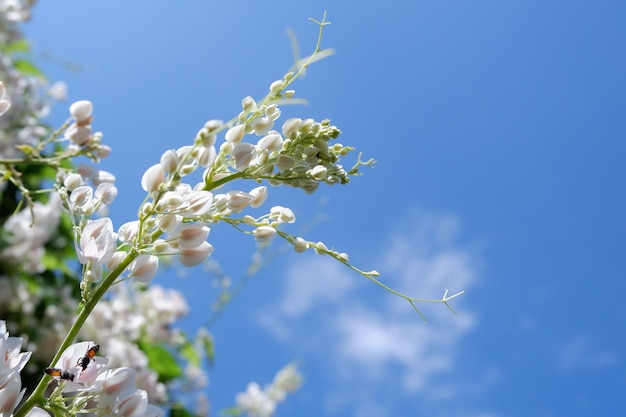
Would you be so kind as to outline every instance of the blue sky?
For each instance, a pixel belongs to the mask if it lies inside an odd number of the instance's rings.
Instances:
[[[430,323],[423,325],[410,306],[328,259],[288,252],[253,280],[213,329],[217,343],[217,363],[211,374],[210,396],[216,410],[230,405],[251,379],[266,384],[280,366],[297,359],[307,378],[304,388],[278,409],[278,416],[454,416],[485,417],[620,415],[626,411],[621,396],[626,385],[625,282],[626,81],[626,4],[615,1],[474,1],[350,2],[269,0],[262,2],[40,2],[27,30],[50,78],[68,81],[70,100],[89,99],[95,103],[95,126],[115,151],[102,167],[117,174],[120,195],[111,212],[116,225],[131,219],[142,196],[140,177],[165,149],[186,145],[208,118],[231,119],[247,94],[258,98],[291,64],[292,56],[285,28],[295,30],[304,54],[312,49],[317,29],[306,18],[320,18],[325,9],[332,24],[325,33],[324,46],[337,48],[336,55],[315,65],[294,89],[309,105],[283,109],[283,115],[331,119],[343,132],[341,143],[354,145],[379,164],[346,187],[322,188],[313,196],[287,189],[272,190],[271,202],[292,207],[299,219],[292,232],[314,225],[305,236],[349,253],[354,264],[381,271],[383,281],[417,296],[439,297],[444,289],[467,291],[456,303],[457,319],[437,304],[423,307]],[[252,240],[221,227],[211,232],[214,256],[233,277],[239,276],[254,247]],[[190,329],[205,317],[214,291],[209,278],[199,270],[179,279],[170,271],[156,281],[185,290],[196,317],[183,323]],[[58,106],[52,120],[64,119],[66,106]],[[78,72],[68,70],[66,63],[81,64]]]

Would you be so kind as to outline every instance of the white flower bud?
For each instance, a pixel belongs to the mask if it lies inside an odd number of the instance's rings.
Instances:
[[[283,96],[287,99],[292,98],[295,94],[295,90],[287,90],[283,92]]]
[[[180,241],[180,248],[187,249],[192,249],[200,246],[202,242],[206,241],[210,231],[210,228],[206,226],[198,224],[189,225],[183,226],[180,230],[178,234]]]
[[[84,206],[92,200],[93,196],[93,189],[89,186],[79,186],[72,191],[70,195],[70,201],[72,204],[72,208],[80,207]]]
[[[88,119],[92,115],[93,107],[92,103],[87,100],[82,100],[74,102],[70,105],[69,109],[70,115],[78,121],[82,121]]]
[[[212,253],[214,248],[208,242],[204,241],[198,247],[192,248],[183,248],[179,257],[179,260],[182,265],[189,267],[195,266],[203,261]]]
[[[242,191],[234,190],[230,191],[226,194],[228,201],[228,208],[234,212],[238,212],[243,210],[250,204],[254,197],[248,193]]]
[[[256,150],[253,144],[243,142],[245,143],[238,143],[232,151],[232,155],[235,160],[235,169],[238,171],[242,171],[246,169],[250,164],[256,155]]]
[[[179,163],[179,159],[176,151],[172,150],[168,150],[163,153],[161,157],[160,162],[162,166],[165,171],[171,173],[175,171]]]
[[[249,193],[253,198],[250,204],[251,208],[257,208],[261,206],[266,200],[268,194],[267,187],[265,186],[259,186],[250,191]]]
[[[277,80],[273,82],[272,82],[269,89],[272,94],[278,94],[282,89],[284,85],[284,81],[282,80]]]
[[[290,118],[283,123],[282,128],[282,132],[284,137],[291,137],[296,135],[298,127],[302,121],[302,119],[298,118]]]
[[[169,213],[161,216],[157,219],[156,226],[162,231],[166,233],[170,233],[173,231],[182,223],[183,217],[177,214]]]
[[[256,146],[257,152],[261,152],[263,150],[268,150],[272,152],[280,151],[283,142],[282,138],[278,132],[274,131],[270,131],[269,133],[258,141]]]
[[[349,262],[349,255],[347,253],[341,252],[343,253],[339,253],[338,257],[340,261],[345,262],[345,263]]]
[[[109,146],[100,144],[96,149],[96,155],[100,158],[105,158],[109,156],[111,152],[111,147]]]
[[[255,101],[252,97],[248,96],[242,100],[242,108],[244,113],[249,113],[253,112],[257,109],[257,105]]]
[[[68,175],[64,179],[63,183],[66,188],[71,191],[82,185],[83,181],[83,179],[81,175],[77,173],[72,173]]]
[[[95,193],[95,197],[99,200],[106,205],[110,205],[118,195],[118,191],[116,186],[111,183],[102,183],[97,186]]]
[[[298,130],[301,132],[308,132],[312,127],[315,123],[315,121],[314,120],[309,118],[301,121],[298,127]]]
[[[325,166],[321,165],[316,165],[313,169],[309,170],[310,175],[314,178],[318,180],[323,180],[326,178],[328,169]]]
[[[126,243],[132,242],[136,237],[138,233],[139,229],[139,222],[136,220],[125,223],[119,227],[118,232],[118,238],[121,242]]]
[[[210,191],[199,190],[191,193],[187,198],[188,211],[195,215],[202,215],[207,213],[211,208],[213,201],[213,195]]]
[[[154,277],[158,269],[158,257],[151,255],[139,255],[128,267],[129,272],[129,276],[135,279],[136,281],[146,283],[150,282]]]
[[[300,253],[306,251],[308,248],[308,244],[303,238],[299,237],[297,237],[294,243],[294,248],[296,252]]]
[[[251,122],[251,126],[257,136],[262,136],[268,133],[270,129],[274,126],[274,121],[267,117],[260,117],[255,119]]]
[[[280,206],[273,206],[270,211],[270,217],[274,218],[280,223],[294,223],[296,219],[294,212],[291,209]]]
[[[255,225],[257,222],[257,220],[253,217],[249,215],[245,215],[242,219],[242,222],[249,225]]]
[[[106,263],[107,269],[111,270],[118,266],[126,256],[128,254],[124,251],[115,251],[112,256],[110,260]]]
[[[221,120],[220,120],[213,119],[208,121],[204,124],[204,128],[208,130],[212,133],[218,129],[223,125],[223,121]]]
[[[267,226],[260,226],[252,232],[256,242],[260,244],[268,242],[276,235],[276,231],[273,227]]]
[[[316,246],[315,247],[315,252],[319,255],[327,254],[325,253],[329,250],[323,242],[317,242]]]
[[[226,132],[225,137],[226,141],[232,143],[238,143],[242,141],[244,134],[245,136],[245,125],[241,124],[232,127]]]
[[[163,183],[165,179],[165,174],[163,168],[161,164],[156,164],[147,169],[142,177],[141,184],[144,191],[151,192],[158,190],[159,185]]]
[[[97,186],[103,183],[114,183],[116,179],[114,175],[108,171],[100,170],[91,178],[93,183],[93,184]]]
[[[68,127],[65,133],[65,137],[72,140],[76,145],[80,146],[84,146],[88,144],[91,138],[92,129],[90,125],[80,126],[74,123]]]
[[[215,161],[216,157],[216,152],[215,147],[211,145],[212,146],[207,146],[203,148],[199,156],[198,157],[198,164],[202,166],[203,167],[207,167],[213,163]]]

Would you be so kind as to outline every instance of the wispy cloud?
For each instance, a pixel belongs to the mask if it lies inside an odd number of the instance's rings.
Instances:
[[[571,339],[558,350],[558,366],[561,371],[571,371],[583,369],[592,370],[604,369],[615,365],[618,361],[618,356],[613,352],[603,350],[599,350],[593,346],[590,338],[578,336]]]
[[[361,417],[386,415],[393,412],[377,394],[375,402],[371,392],[381,393],[386,390],[407,397],[419,392],[431,398],[452,398],[456,394],[454,385],[434,382],[454,369],[460,338],[474,326],[476,321],[473,313],[464,309],[462,296],[452,302],[461,314],[456,318],[442,305],[420,305],[429,321],[425,325],[408,303],[359,277],[338,263],[319,257],[303,257],[298,259],[285,274],[283,292],[260,317],[260,323],[286,343],[299,345],[308,354],[322,356],[332,371],[332,393],[328,397],[329,407],[339,409],[348,405],[354,411],[357,403],[361,407],[353,414]],[[393,234],[381,242],[376,263],[386,284],[409,295],[439,298],[447,287],[452,292],[469,289],[477,280],[478,258],[473,248],[459,246],[459,221],[455,217],[419,213],[407,217]]]

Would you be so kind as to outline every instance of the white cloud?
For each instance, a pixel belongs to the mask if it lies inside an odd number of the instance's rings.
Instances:
[[[558,352],[558,366],[561,371],[569,371],[583,369],[589,369],[594,370],[607,368],[615,365],[618,361],[618,357],[615,353],[607,351],[599,351],[593,348],[591,342],[588,337],[577,336],[568,341],[565,345],[560,348]]]
[[[330,408],[351,407],[355,416],[386,415],[382,410],[393,415],[393,405],[382,402],[380,394],[373,398],[372,393],[390,390],[408,398],[419,392],[430,398],[453,398],[456,394],[455,384],[434,382],[454,370],[461,337],[473,327],[476,321],[472,312],[463,308],[463,296],[450,302],[460,314],[456,319],[444,305],[423,303],[418,305],[430,321],[425,325],[408,302],[383,290],[333,260],[322,257],[299,257],[286,274],[283,292],[260,317],[260,323],[286,343],[295,344],[308,353],[322,357],[332,371],[332,386],[328,401]],[[469,289],[476,281],[478,265],[475,249],[459,247],[457,242],[459,223],[455,216],[411,215],[392,236],[377,249],[379,258],[372,264],[380,265],[381,279],[387,285],[408,295],[439,299],[447,287],[451,293]]]

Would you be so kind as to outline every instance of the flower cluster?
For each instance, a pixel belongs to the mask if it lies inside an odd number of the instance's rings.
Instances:
[[[0,258],[5,262],[14,266],[18,266],[27,273],[42,273],[45,269],[43,259],[45,252],[44,247],[55,234],[60,220],[61,212],[61,201],[53,194],[47,203],[35,202],[32,207],[23,209],[8,219],[4,225],[6,247],[0,251]]]
[[[100,347],[93,342],[87,341],[72,345],[65,350],[54,366],[44,371],[59,381],[58,389],[54,390],[47,400],[46,408],[56,414],[78,414],[90,416],[106,415],[129,416],[159,416],[163,413],[158,407],[148,404],[148,397],[147,392],[136,387],[137,377],[135,371],[129,368],[109,368],[107,358],[100,356],[96,356]]]
[[[167,400],[166,386],[158,381],[158,375],[149,366],[148,356],[138,346],[138,342],[178,347],[186,341],[180,331],[172,326],[177,320],[188,314],[189,308],[181,293],[173,289],[166,289],[158,285],[153,285],[142,291],[133,290],[132,286],[120,284],[112,288],[111,297],[98,303],[80,333],[84,339],[99,338],[103,350],[107,352],[110,366],[129,366],[138,374],[138,387],[146,391],[151,402],[161,403]]]
[[[274,414],[277,404],[284,401],[288,393],[290,393],[298,389],[302,383],[302,377],[298,371],[295,364],[290,363],[279,371],[275,376],[272,383],[261,389],[258,383],[252,382],[248,384],[246,392],[238,394],[236,397],[237,408],[239,412],[244,412],[251,417],[269,417]]]

